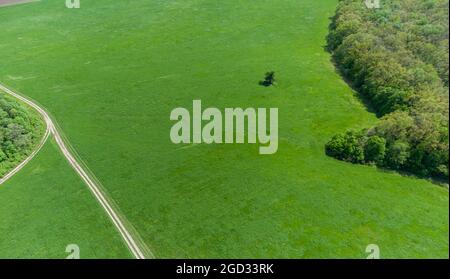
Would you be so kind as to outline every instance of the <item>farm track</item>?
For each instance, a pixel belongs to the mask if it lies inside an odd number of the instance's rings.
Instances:
[[[1,179],[0,180],[0,185],[4,183],[22,169],[28,162],[32,160],[37,153],[41,150],[50,135],[53,135],[58,146],[70,165],[81,178],[88,187],[107,214],[119,232],[131,252],[136,259],[145,259],[144,254],[137,243],[138,243],[123,223],[122,220],[113,208],[110,203],[93,178],[78,162],[67,147],[51,118],[45,110],[32,101],[6,87],[0,83],[0,90],[13,97],[27,104],[39,112],[46,124],[46,131],[43,138],[36,149],[21,163]]]

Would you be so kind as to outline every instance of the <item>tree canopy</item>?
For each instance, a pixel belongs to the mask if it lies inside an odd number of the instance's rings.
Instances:
[[[449,16],[448,0],[385,0],[379,9],[368,9],[361,0],[342,0],[330,26],[328,46],[341,72],[370,103],[382,120],[376,126],[359,132],[351,131],[333,137],[326,146],[327,155],[356,163],[374,163],[383,167],[412,172],[418,175],[448,178],[448,164],[449,138],[448,134],[449,116],[448,76],[449,72],[449,46],[448,42],[449,30],[448,22]],[[362,154],[355,155],[356,150],[363,150]]]
[[[44,128],[43,123],[38,114],[33,111],[29,108],[16,102],[10,98],[0,94],[0,177],[1,177],[32,152],[33,149],[40,140]]]

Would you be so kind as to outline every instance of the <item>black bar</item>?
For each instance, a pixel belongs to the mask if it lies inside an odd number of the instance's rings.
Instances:
[[[307,278],[311,276],[354,276],[358,278],[378,278],[382,279],[388,276],[412,276],[423,275],[428,276],[450,274],[449,260],[2,260],[0,264],[1,272],[9,271],[16,275],[26,272],[35,276],[44,275],[63,276],[67,275],[86,276],[101,276],[112,275],[119,278],[129,278],[134,275],[139,275],[143,278],[153,278],[157,275],[166,278],[282,278],[294,275]],[[202,274],[176,273],[183,266],[210,266],[208,275]],[[248,273],[249,269],[245,272],[236,273],[242,271],[242,267],[252,266],[271,266],[270,270],[265,268],[256,272]],[[240,270],[236,269],[240,264]]]

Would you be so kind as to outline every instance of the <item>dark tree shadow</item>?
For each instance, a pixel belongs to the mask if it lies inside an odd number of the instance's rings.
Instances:
[[[260,81],[259,80],[259,85],[267,87],[274,85],[275,85],[275,73],[274,71],[270,71],[265,74],[265,76],[264,80]]]

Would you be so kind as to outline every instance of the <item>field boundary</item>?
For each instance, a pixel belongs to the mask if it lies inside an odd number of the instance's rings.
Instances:
[[[63,137],[47,112],[41,107],[29,99],[18,93],[11,90],[2,84],[0,82],[0,90],[11,96],[16,98],[32,107],[42,116],[46,123],[47,127],[44,137],[35,151],[24,161],[12,171],[5,176],[0,182],[2,184],[23,168],[40,150],[50,135],[54,136],[56,142],[62,153],[72,167],[88,187],[98,202],[106,212],[108,216],[119,232],[128,248],[136,259],[145,259],[145,256],[140,246],[145,246],[142,241],[138,242],[134,238],[141,240],[133,230],[134,234],[130,233],[128,228],[124,224],[123,217],[121,217],[111,205],[111,201],[107,199],[99,184],[91,172],[85,170],[67,147],[66,145],[70,145],[67,140],[68,139],[63,140]],[[145,249],[152,259],[155,256],[147,249]]]
[[[8,7],[15,6],[23,4],[27,4],[35,2],[40,2],[41,0],[11,0],[9,1],[0,1],[0,8],[4,7]]]

